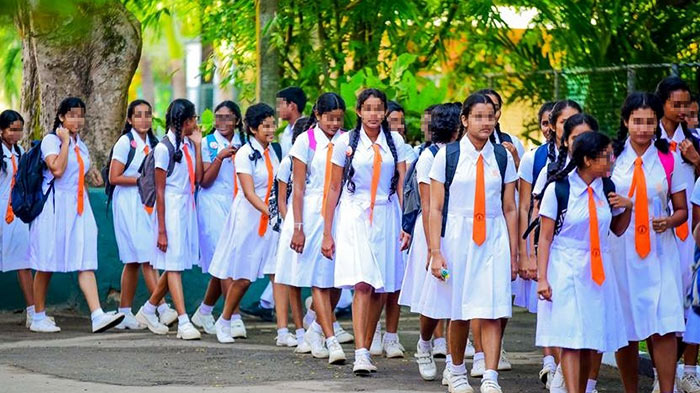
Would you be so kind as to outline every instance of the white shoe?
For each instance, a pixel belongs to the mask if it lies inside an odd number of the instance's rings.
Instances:
[[[371,356],[381,356],[383,353],[383,349],[381,337],[381,330],[377,329],[374,334],[372,342],[369,351]]]
[[[485,372],[485,359],[479,359],[481,360],[474,361],[472,367],[470,374],[471,377],[483,377],[483,373]]]
[[[567,393],[567,391],[561,365],[558,365],[553,378],[550,385],[550,393]]]
[[[358,376],[368,376],[372,371],[372,365],[369,357],[363,356],[359,356],[361,357],[356,357],[353,366],[353,373]]]
[[[386,358],[403,358],[405,349],[400,343],[397,338],[396,340],[385,340],[383,343],[383,350],[386,354]]]
[[[136,320],[134,315],[130,311],[128,314],[124,314],[124,318],[121,323],[116,326],[115,325],[115,329],[122,330],[141,330],[146,329],[146,325],[140,323]]]
[[[474,391],[468,382],[468,378],[466,374],[459,375],[450,375],[448,381],[448,392],[453,393],[473,393]]]
[[[176,337],[180,339],[187,340],[198,340],[201,338],[201,334],[191,322],[188,322],[184,324],[178,324],[178,328]]]
[[[700,381],[695,374],[684,374],[680,380],[680,383],[677,384],[682,391],[686,393],[700,393]]]
[[[415,355],[416,361],[418,365],[420,375],[423,380],[430,381],[435,380],[437,372],[437,368],[431,352],[421,352],[418,347]]]
[[[227,344],[235,342],[234,338],[232,337],[231,330],[230,326],[225,326],[220,317],[215,324],[215,329],[216,335],[218,342],[223,344]]]
[[[657,378],[655,378],[654,381],[653,386],[652,393],[660,393],[660,387],[659,382]]]
[[[276,346],[287,347],[295,347],[299,344],[298,343],[295,336],[290,333],[285,334],[287,335],[278,335],[276,338]]]
[[[236,320],[231,320],[231,336],[234,338],[247,338],[247,334],[246,329],[244,323],[242,319],[238,319]]]
[[[166,303],[165,302],[166,307],[166,311],[162,312],[164,313],[159,313],[159,319],[161,323],[167,326],[171,326],[172,325],[177,321],[178,317],[177,311],[173,309]]]
[[[448,367],[447,368],[447,364],[445,368],[443,371],[441,385],[446,386],[448,386],[449,382],[449,378],[451,377],[451,374]]]
[[[309,345],[311,354],[315,358],[324,359],[329,357],[329,351],[325,348],[324,337],[320,334],[312,330],[307,330],[304,335],[304,340],[303,344]],[[306,345],[301,345],[296,348],[298,349]]]
[[[473,358],[473,357],[475,353],[475,349],[470,339],[467,339],[467,343],[465,349],[465,355],[464,353],[465,358]]]
[[[354,336],[346,331],[341,327],[337,328],[339,329],[334,329],[334,335],[340,344],[349,343],[353,342],[354,340]]]
[[[507,352],[503,349],[502,348],[497,369],[499,371],[507,371],[512,370],[512,366],[507,357]]]
[[[500,386],[497,381],[489,380],[483,380],[480,388],[480,392],[483,393],[502,393],[502,390]]]
[[[146,325],[152,333],[160,335],[164,335],[168,333],[168,327],[160,322],[158,317],[154,314],[149,314],[145,312],[143,307],[141,307],[135,316],[135,319],[142,324]]]
[[[30,314],[25,311],[25,327],[29,329],[33,321],[33,314]],[[54,324],[55,326],[55,321],[53,317],[47,316],[46,315],[46,319],[48,319],[50,323]]]
[[[192,316],[191,320],[192,324],[199,328],[201,328],[204,332],[208,334],[213,335],[218,334],[215,326],[215,321],[214,317],[210,314],[208,315],[204,315],[200,313],[200,309],[199,306]]]
[[[445,358],[447,353],[447,348],[446,341],[440,341],[436,344],[436,340],[433,340],[433,349],[432,353],[434,358]]]
[[[53,323],[47,318],[45,318],[38,322],[34,321],[33,320],[29,328],[32,332],[47,333],[56,333],[61,331],[61,329]]]
[[[539,378],[542,383],[544,384],[546,389],[549,389],[555,373],[555,369],[550,365],[548,364],[543,366],[542,370],[540,370],[539,374]]]
[[[107,312],[100,316],[97,320],[92,322],[92,333],[100,333],[114,327],[120,323],[125,317],[124,313],[116,312]]]
[[[346,357],[342,347],[340,343],[338,342],[337,338],[332,338],[327,344],[328,348],[327,349],[328,354],[329,364],[342,364],[346,361]]]

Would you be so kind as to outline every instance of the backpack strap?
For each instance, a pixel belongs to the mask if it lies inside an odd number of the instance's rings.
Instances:
[[[494,144],[494,154],[499,170],[501,177],[501,196],[503,199],[503,195],[505,186],[505,175],[507,167],[507,153],[506,148],[499,144]]]
[[[22,155],[21,148],[20,150],[19,144],[15,144],[14,147],[14,149],[18,157],[18,160],[21,159]]]
[[[276,142],[272,142],[271,145],[271,146],[277,157],[279,162],[281,162],[282,158],[282,153],[281,146],[280,144]]]
[[[124,170],[125,170],[129,167],[133,160],[134,159],[136,150],[134,146],[134,138],[132,132],[129,132],[126,134],[129,141],[129,150],[126,163],[125,162]]]
[[[210,154],[210,160],[212,163],[218,154],[218,143],[214,134],[215,133],[211,133],[206,136],[206,141]],[[216,148],[212,148],[212,145],[216,146],[214,147]]]
[[[670,195],[672,173],[674,165],[674,158],[673,154],[669,152],[663,153],[657,149],[658,156],[664,169],[669,189],[669,193]]]
[[[317,142],[315,136],[314,128],[312,127],[307,130],[307,134],[309,143],[309,147],[312,151],[316,152]]]
[[[534,157],[532,176],[533,181],[531,182],[534,184],[536,180],[542,169],[546,167],[547,163],[548,149],[549,148],[547,142],[546,144],[541,145],[536,149]]]
[[[433,156],[435,156],[439,150],[439,146],[438,146],[435,144],[430,144],[432,145],[428,146],[428,150],[432,153]]]
[[[175,162],[173,158],[175,153],[175,148],[168,137],[166,136],[162,141],[168,150],[169,156],[169,161],[167,171],[167,176],[171,175],[174,169]]]
[[[568,176],[563,179],[557,180],[555,183],[555,194],[557,202],[557,210],[555,224],[555,234],[559,233],[567,209],[570,190],[570,185],[569,181]]]
[[[504,132],[502,132],[498,134],[500,141],[499,145],[503,143],[503,142],[507,142],[512,144],[512,137],[508,134]]]
[[[604,177],[602,178],[603,186],[603,190],[607,201],[608,195],[609,193],[617,191],[614,182],[608,177]],[[610,206],[611,212],[612,210],[612,206]]]
[[[442,212],[442,223],[441,236],[444,237],[450,196],[450,187],[454,178],[460,154],[460,146],[458,141],[452,142],[446,145],[446,163],[445,167],[444,200]]]

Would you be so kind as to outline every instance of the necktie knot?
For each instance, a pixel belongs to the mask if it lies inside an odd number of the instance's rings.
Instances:
[[[641,157],[637,157],[634,162],[635,167],[641,167],[643,165],[643,161]]]
[[[677,150],[677,142],[673,141],[672,141],[669,143],[670,149],[673,153],[674,152]]]

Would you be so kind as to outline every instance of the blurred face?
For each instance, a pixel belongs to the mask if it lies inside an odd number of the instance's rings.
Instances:
[[[501,114],[501,109],[498,98],[494,95],[490,94],[486,95],[489,97],[494,104],[495,108],[495,117],[497,123],[500,120]]]
[[[16,120],[10,124],[8,128],[0,130],[0,136],[5,143],[11,146],[17,143],[21,139],[23,132],[23,124],[20,120]]]
[[[476,140],[486,142],[495,128],[496,120],[494,108],[491,104],[480,103],[473,106],[467,116],[461,116],[462,122],[467,131],[467,135]]]
[[[549,118],[551,111],[545,111],[540,122],[540,129],[545,139],[548,139],[551,131],[549,124]]]
[[[136,131],[140,133],[144,133],[151,129],[152,125],[152,111],[150,107],[146,104],[142,104],[135,107],[134,110],[133,115],[129,118],[129,122]]]
[[[215,127],[223,136],[228,138],[233,135],[234,131],[234,127],[241,121],[235,115],[229,108],[224,106],[215,112]]]
[[[182,129],[182,133],[184,136],[188,136],[192,135],[194,131],[198,128],[198,124],[197,123],[199,119],[199,116],[195,115],[183,121]]]
[[[586,166],[591,172],[594,177],[607,177],[611,170],[613,153],[612,145],[608,145],[604,152],[600,154],[595,158],[589,158],[587,156],[584,160]]]
[[[371,96],[365,100],[357,111],[357,115],[361,118],[363,126],[370,129],[375,130],[379,129],[385,117],[385,106],[381,99]]]
[[[84,126],[85,122],[85,112],[83,108],[71,108],[65,115],[59,116],[59,119],[62,123],[64,128],[68,129],[72,134],[76,134],[80,132]]]
[[[431,120],[431,114],[428,112],[424,112],[424,113],[421,118],[421,124],[420,122],[421,132],[423,133],[425,141],[430,141],[431,137],[429,129],[429,125]]]
[[[318,120],[319,126],[323,132],[332,137],[342,126],[344,122],[344,111],[341,109],[338,109],[324,113],[319,116],[318,112],[316,112],[316,117]]]
[[[689,128],[693,129],[698,128],[698,110],[699,106],[697,101],[693,101],[690,105],[687,118],[686,117],[687,123]]]
[[[274,116],[269,116],[259,125],[257,129],[253,130],[253,135],[262,145],[266,145],[274,140],[276,128],[276,122]]]
[[[570,149],[571,148],[576,137],[585,132],[593,131],[588,124],[584,123],[578,125],[573,128],[570,134],[567,139],[567,145]],[[569,155],[571,155],[573,151],[569,150]]]
[[[283,98],[276,98],[276,109],[279,119],[286,121],[290,120],[292,115],[292,103],[288,102]]]
[[[677,90],[672,92],[664,104],[664,117],[674,123],[679,123],[685,120],[688,115],[688,113],[690,106],[690,93],[687,91],[681,90]]]
[[[629,131],[629,136],[632,143],[642,146],[650,144],[655,132],[657,126],[658,120],[654,111],[650,108],[642,108],[634,110],[630,115],[629,119],[624,122]]]
[[[556,121],[555,125],[550,124],[550,130],[554,126],[557,141],[561,141],[564,129],[564,124],[568,118],[580,112],[574,108],[567,107],[560,113],[557,119],[552,119]]]
[[[394,131],[399,133],[403,137],[405,137],[405,132],[404,113],[399,111],[395,111],[390,113],[387,117],[387,121],[389,125],[390,131]]]

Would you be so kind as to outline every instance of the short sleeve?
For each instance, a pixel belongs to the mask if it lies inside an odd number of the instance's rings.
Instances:
[[[247,174],[252,175],[254,170],[253,163],[250,159],[251,150],[248,143],[239,150],[235,157],[235,167],[236,173],[243,173]]]
[[[167,171],[169,164],[170,158],[168,148],[163,143],[159,143],[154,150],[154,155],[155,167],[162,169]]]
[[[439,182],[445,183],[446,154],[446,150],[447,149],[443,148],[439,150],[434,159],[430,171],[430,178]]]
[[[547,176],[546,174],[547,172],[546,166],[538,175],[532,190],[532,194],[535,195],[539,195],[543,190],[546,184]]]
[[[542,198],[539,209],[539,215],[555,220],[557,215],[557,202],[555,190],[555,183],[550,183],[547,187]]]
[[[432,165],[434,161],[434,157],[432,153],[429,149],[425,149],[418,159],[415,169],[416,173],[416,179],[418,183],[430,184],[430,172]]]
[[[404,150],[407,163],[408,162],[416,162],[416,161],[419,157],[419,155],[418,155],[410,144],[404,143]]]
[[[397,162],[406,162],[408,158],[407,155],[407,147],[404,140],[398,132],[391,132],[391,136],[396,147],[397,155]]]
[[[290,156],[286,156],[282,161],[278,169],[277,176],[277,180],[285,183],[289,183],[291,179],[292,162]]]
[[[44,159],[52,155],[56,155],[60,153],[60,147],[61,145],[60,140],[57,136],[53,134],[49,134],[44,137],[42,141],[41,146],[42,158]]]
[[[125,165],[128,159],[128,154],[130,150],[130,145],[128,136],[122,135],[118,140],[114,146],[112,155],[112,159],[117,161]]]
[[[532,174],[534,163],[535,150],[530,150],[521,156],[520,165],[518,169],[518,176],[522,179],[528,183],[532,185],[534,180]]]
[[[692,204],[700,206],[700,178],[698,178],[695,183],[692,192],[690,199],[690,201]]]
[[[308,133],[305,132],[297,137],[289,152],[289,156],[293,157],[297,159],[305,164],[308,164],[310,151]]]
[[[202,139],[201,146],[200,150],[202,155],[202,162],[205,163],[210,163],[212,162],[211,155],[211,151],[209,145],[209,138],[204,138]]]
[[[673,194],[685,190],[686,186],[684,182],[679,180],[682,177],[674,177],[673,174],[680,174],[682,170],[681,164],[682,166],[682,160],[675,156],[674,163],[673,172],[671,178],[671,183],[670,187],[671,189],[670,193]],[[660,164],[660,159],[659,162]]]
[[[337,141],[334,146],[333,154],[331,159],[332,163],[338,166],[344,167],[345,166],[347,150],[349,145],[349,138],[352,133],[358,131],[352,131],[342,135]]]
[[[525,148],[523,144],[520,140],[521,139],[511,136],[511,138],[520,158],[522,159],[522,158],[526,153]]]
[[[516,181],[518,178],[515,166],[514,160],[510,152],[507,151],[507,162],[504,181],[502,182],[505,184],[511,183]]]

